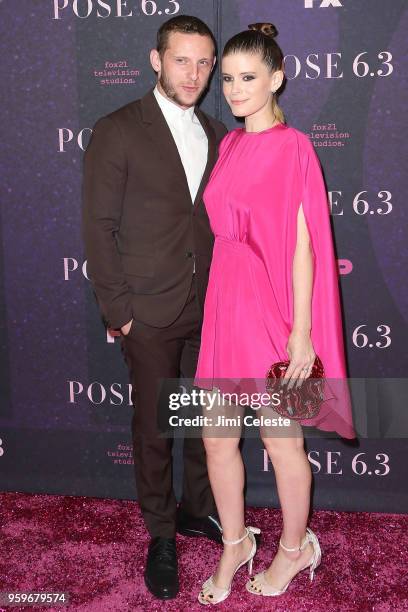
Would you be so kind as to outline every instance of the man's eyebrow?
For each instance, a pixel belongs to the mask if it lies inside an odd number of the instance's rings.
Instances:
[[[190,59],[189,57],[176,54],[173,54],[173,57],[181,59]],[[207,60],[207,61],[211,61],[212,58],[208,57],[202,57],[201,59],[200,57],[198,61]]]

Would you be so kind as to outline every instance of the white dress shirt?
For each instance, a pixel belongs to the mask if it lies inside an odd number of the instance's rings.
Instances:
[[[162,95],[156,86],[153,92],[174,138],[185,171],[192,202],[193,204],[200,185],[206,166],[208,154],[208,140],[206,134],[194,112],[194,105],[184,110]]]

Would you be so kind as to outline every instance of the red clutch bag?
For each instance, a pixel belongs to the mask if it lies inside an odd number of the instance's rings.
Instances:
[[[266,387],[268,391],[277,392],[280,394],[280,404],[272,407],[276,412],[282,416],[293,419],[307,419],[316,416],[324,399],[323,388],[324,369],[320,358],[316,356],[310,376],[302,381],[301,387],[296,388],[296,383],[291,389],[287,389],[287,384],[282,384],[281,380],[285,374],[290,362],[286,361],[274,363],[270,368],[266,376]]]

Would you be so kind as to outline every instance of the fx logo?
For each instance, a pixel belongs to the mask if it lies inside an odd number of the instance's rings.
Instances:
[[[342,7],[342,3],[338,0],[319,0],[320,2],[319,8],[326,8],[330,6],[334,7],[335,8]],[[304,0],[304,7],[307,8],[313,8],[314,6],[315,0]]]

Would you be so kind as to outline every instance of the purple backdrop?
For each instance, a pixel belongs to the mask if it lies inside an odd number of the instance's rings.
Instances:
[[[344,309],[345,332],[350,376],[354,379],[354,411],[360,439],[354,444],[324,436],[314,436],[306,441],[315,478],[314,507],[402,512],[408,510],[408,494],[404,485],[403,459],[408,429],[406,413],[408,292],[404,265],[407,253],[407,211],[402,199],[407,187],[402,165],[407,139],[404,128],[408,13],[404,0],[386,3],[382,0],[243,0],[237,1],[143,0],[50,0],[39,2],[0,3],[2,38],[2,78],[5,88],[2,193],[0,215],[0,480],[4,490],[135,498],[130,433],[131,407],[127,373],[118,341],[104,329],[86,273],[80,229],[82,155],[97,118],[144,94],[156,79],[147,59],[158,27],[172,13],[194,14],[205,20],[214,31],[221,49],[228,38],[254,21],[273,21],[277,26],[289,81],[280,101],[289,123],[310,135],[322,162],[330,198]],[[277,505],[275,486],[259,441],[248,439],[243,447],[248,470],[248,503]],[[232,128],[236,125],[222,97],[217,73],[202,107]],[[179,447],[176,443],[177,483],[180,475]]]

